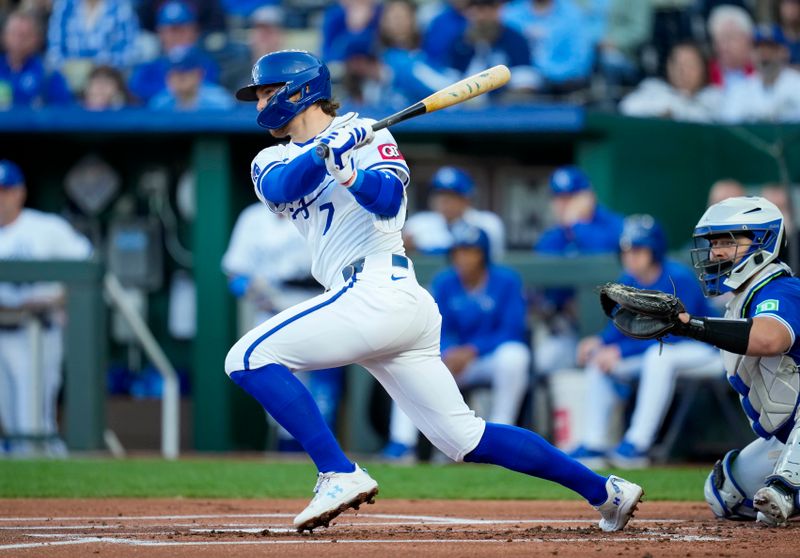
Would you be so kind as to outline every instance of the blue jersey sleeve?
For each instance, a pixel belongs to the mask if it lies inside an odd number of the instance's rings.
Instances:
[[[290,161],[274,161],[263,168],[255,181],[256,186],[263,197],[274,204],[293,202],[312,192],[320,183],[327,173],[324,163],[321,159],[316,158],[313,150],[308,150]]]
[[[397,215],[401,205],[403,194],[403,184],[395,172],[385,169],[379,170],[359,170],[356,182],[348,189],[359,204],[372,213],[386,217],[392,217]]]
[[[800,279],[792,277],[783,277],[772,281],[756,292],[748,306],[747,317],[768,317],[778,320],[786,326],[792,336],[792,346],[789,352],[793,357],[800,356],[800,343],[797,338],[800,331]]]

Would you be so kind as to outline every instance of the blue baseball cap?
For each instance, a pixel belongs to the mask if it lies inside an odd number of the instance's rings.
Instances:
[[[198,48],[194,47],[178,48],[172,50],[168,55],[170,71],[189,71],[204,68],[204,59]]]
[[[13,162],[3,159],[5,160],[0,160],[0,188],[10,189],[11,188],[23,186],[25,182],[24,177],[19,167]]]
[[[550,186],[551,190],[554,195],[568,195],[587,190],[591,188],[591,182],[589,178],[579,167],[569,165],[558,168],[550,177]]]
[[[195,23],[197,19],[195,12],[188,4],[179,0],[170,0],[162,5],[158,11],[157,16],[157,26],[165,26],[182,25],[190,23]]]
[[[474,188],[474,180],[464,171],[456,167],[446,166],[439,169],[434,175],[431,180],[431,188],[436,192],[449,191],[467,197],[472,195]]]
[[[754,44],[763,44],[767,43],[772,44],[783,44],[784,42],[781,37],[776,26],[769,24],[761,24],[756,30],[754,37]]]

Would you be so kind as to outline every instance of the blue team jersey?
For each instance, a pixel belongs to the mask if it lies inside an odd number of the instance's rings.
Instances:
[[[749,303],[745,305],[746,317],[770,317],[783,323],[790,332],[792,339],[792,344],[787,354],[793,358],[796,362],[800,363],[800,341],[797,334],[800,330],[800,279],[784,275],[771,280],[760,289],[756,291]]]
[[[0,109],[9,106],[35,106],[71,103],[72,96],[65,80],[60,73],[46,71],[42,59],[38,56],[30,57],[19,70],[14,70],[9,66],[7,56],[0,56]]]
[[[694,316],[707,316],[717,314],[709,305],[693,272],[689,267],[674,261],[666,260],[663,264],[662,272],[658,279],[652,284],[642,284],[629,274],[625,273],[620,277],[619,282],[636,288],[656,290],[670,293],[674,292],[682,301],[688,313]],[[601,334],[604,344],[618,344],[623,357],[639,355],[652,345],[657,344],[658,340],[642,340],[629,338],[619,331],[610,321]],[[664,342],[673,343],[685,341],[686,338],[667,336]]]
[[[465,16],[447,3],[442,12],[431,21],[424,35],[422,48],[431,61],[445,65],[448,63],[448,53],[451,45],[462,36],[467,27],[468,22]]]
[[[486,48],[478,47],[468,38],[466,32],[455,40],[449,47],[446,64],[466,74],[472,73],[476,64],[483,68],[501,64],[505,65],[511,68],[531,65],[530,53],[526,39],[518,32],[504,25],[495,41]]]
[[[588,255],[606,253],[616,253],[619,249],[619,239],[623,225],[623,217],[603,207],[598,205],[590,221],[577,223],[571,226],[557,226],[547,230],[543,233],[534,247],[535,251],[540,253],[564,256]]]
[[[489,265],[486,283],[477,290],[467,291],[453,267],[448,268],[434,278],[431,289],[442,316],[442,332],[441,347],[442,353],[451,347],[468,344],[473,345],[481,356],[491,353],[505,341],[524,341],[526,307],[521,279],[515,270],[499,265]]]

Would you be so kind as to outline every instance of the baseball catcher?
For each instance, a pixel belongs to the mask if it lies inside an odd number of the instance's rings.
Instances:
[[[601,304],[619,330],[632,337],[661,339],[667,335],[687,336],[704,341],[721,349],[728,381],[739,396],[744,410],[758,438],[743,449],[730,451],[714,466],[705,483],[705,497],[716,517],[730,519],[753,519],[770,526],[785,526],[800,508],[800,422],[797,417],[800,406],[800,282],[783,260],[786,252],[786,235],[783,215],[775,205],[762,197],[734,197],[710,206],[695,227],[692,255],[695,270],[707,298],[730,293],[724,318],[690,316],[676,297],[663,292],[644,291],[613,284],[601,287]]]

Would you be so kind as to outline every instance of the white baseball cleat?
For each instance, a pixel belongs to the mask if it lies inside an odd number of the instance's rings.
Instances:
[[[309,504],[300,514],[296,516],[293,523],[298,532],[309,531],[321,526],[327,527],[330,521],[348,509],[353,508],[357,510],[362,503],[374,503],[374,498],[378,492],[378,483],[370,477],[366,471],[355,464],[355,471],[351,473],[339,473],[335,472],[319,473],[317,482],[314,489],[315,495]]]
[[[767,526],[774,527],[787,526],[789,519],[794,511],[793,496],[773,485],[760,488],[755,494],[753,500],[753,506],[758,512],[757,517],[757,521]]]
[[[608,496],[606,502],[596,508],[602,516],[598,526],[604,531],[609,532],[622,530],[633,516],[644,493],[642,487],[611,474],[606,483],[606,488]]]

